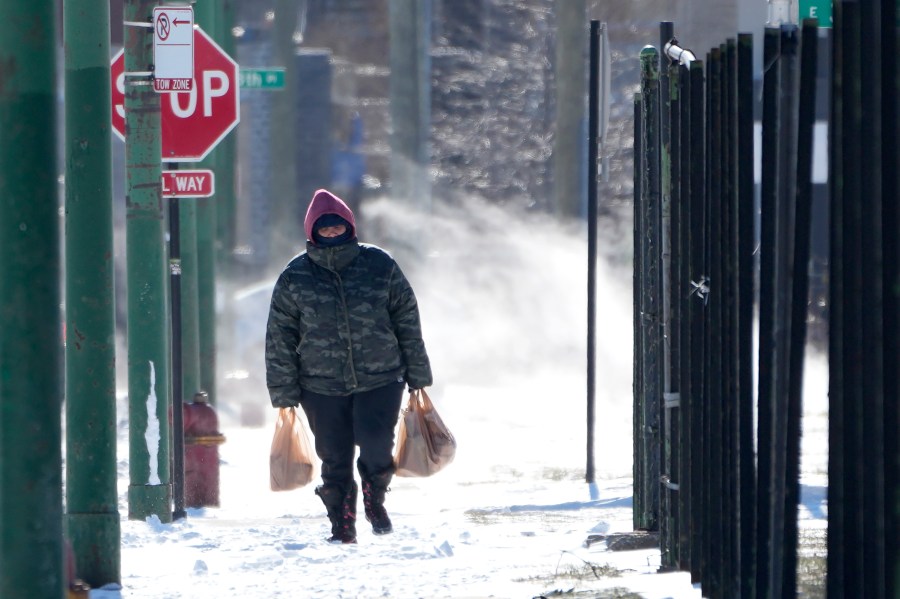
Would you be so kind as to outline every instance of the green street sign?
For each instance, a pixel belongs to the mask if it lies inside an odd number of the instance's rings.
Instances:
[[[801,22],[807,18],[817,18],[819,27],[831,28],[833,26],[832,7],[832,0],[799,0],[799,18]]]
[[[281,67],[265,68],[247,68],[241,67],[239,71],[239,88],[244,89],[279,90],[285,88],[285,68]]]

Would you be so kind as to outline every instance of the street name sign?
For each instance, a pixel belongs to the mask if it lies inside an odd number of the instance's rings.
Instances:
[[[832,4],[832,0],[800,0],[799,5],[799,17],[800,21],[807,18],[814,18],[818,19],[818,27],[831,28],[833,25]]]
[[[189,91],[193,89],[194,59],[193,9],[189,7],[164,6],[154,8],[152,18],[154,33],[153,44],[154,66],[154,90],[158,92]]]
[[[285,68],[281,67],[276,67],[272,68],[240,68],[240,88],[245,89],[276,90],[282,90],[285,86]]]

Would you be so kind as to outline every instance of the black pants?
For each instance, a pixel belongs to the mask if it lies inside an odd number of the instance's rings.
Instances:
[[[393,456],[394,430],[398,420],[404,387],[404,382],[396,382],[373,390],[346,396],[327,396],[303,390],[301,405],[306,415],[315,439],[316,453],[322,461],[322,477],[324,484],[345,487],[353,480],[353,461],[356,445],[361,449],[357,465],[362,476],[377,475],[393,470]]]

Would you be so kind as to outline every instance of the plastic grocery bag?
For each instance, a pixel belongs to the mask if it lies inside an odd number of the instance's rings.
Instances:
[[[284,491],[296,489],[304,486],[314,479],[316,470],[313,450],[305,424],[294,408],[280,408],[270,451],[270,487],[272,491]]]
[[[422,390],[416,390],[410,394],[407,407],[403,410],[399,430],[395,457],[396,475],[403,477],[428,477],[438,472],[454,460],[457,445],[454,437],[439,415],[426,392]]]

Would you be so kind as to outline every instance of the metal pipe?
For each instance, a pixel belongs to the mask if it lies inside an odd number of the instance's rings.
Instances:
[[[663,54],[667,56],[670,60],[685,66],[689,66],[692,61],[696,60],[696,57],[690,49],[683,48],[678,45],[678,40],[672,37],[672,40],[664,44],[663,49]]]

